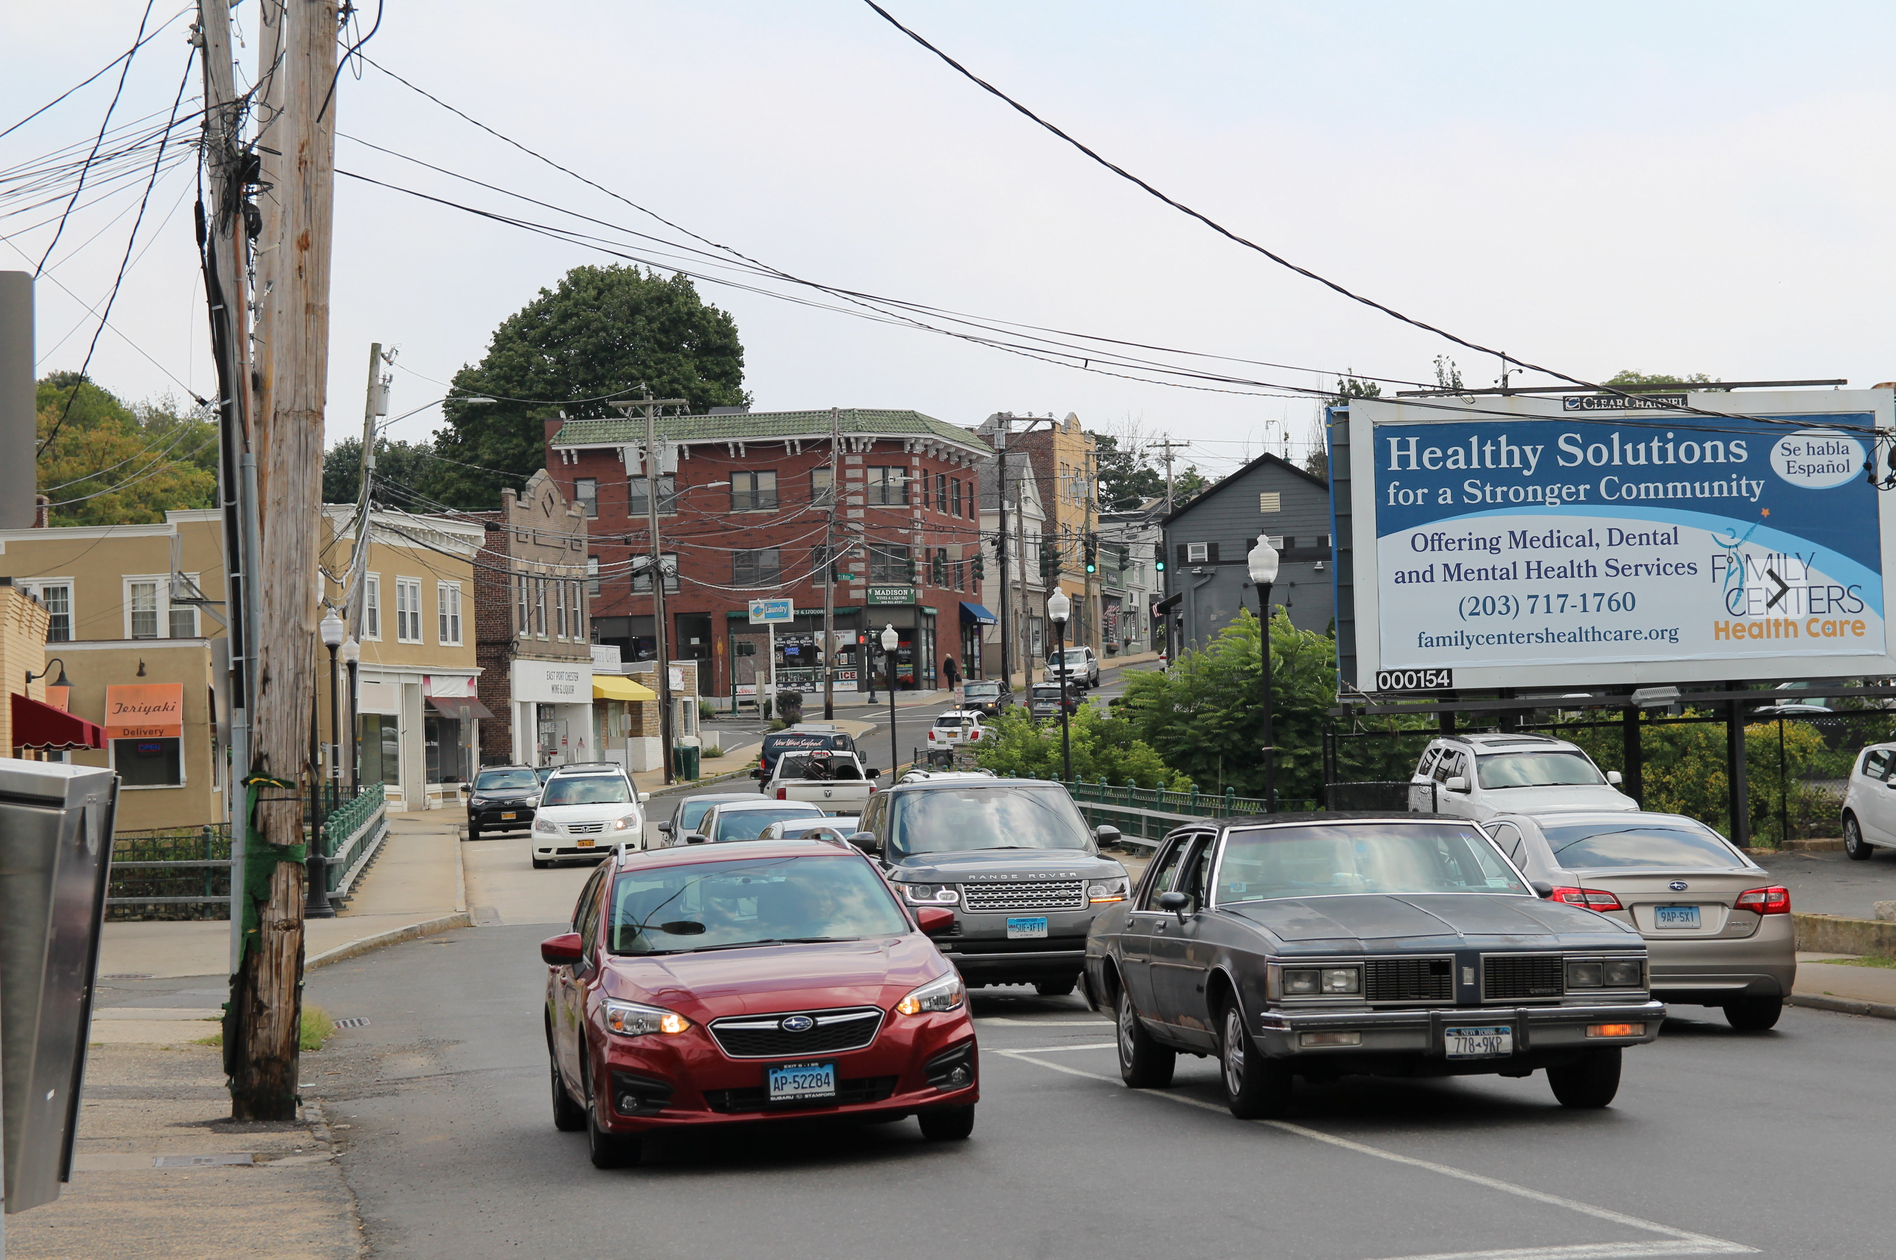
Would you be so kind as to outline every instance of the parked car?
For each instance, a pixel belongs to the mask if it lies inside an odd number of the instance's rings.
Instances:
[[[1896,848],[1896,773],[1896,742],[1868,746],[1857,757],[1848,780],[1841,812],[1841,826],[1845,851],[1854,860],[1868,860],[1876,848]]]
[[[1062,659],[1048,658],[1044,675],[1047,681],[1058,682],[1063,673],[1068,676],[1071,685],[1089,689],[1099,686],[1100,671],[1098,661],[1091,648],[1082,646],[1063,649]]]
[[[595,871],[577,901],[569,930],[540,945],[547,971],[544,1010],[555,1128],[588,1133],[590,1161],[602,1169],[637,1163],[643,1134],[694,1126],[797,1117],[918,1118],[925,1139],[954,1140],[971,1134],[978,1097],[978,1047],[961,980],[925,933],[943,931],[953,916],[933,906],[909,914],[861,854],[819,840],[627,854]]]
[[[819,821],[827,817],[818,805],[801,801],[761,800],[753,796],[740,801],[722,802],[707,810],[693,831],[684,834],[682,841],[686,844],[723,843],[755,840],[770,822],[806,818]]]
[[[543,869],[557,862],[577,859],[598,860],[620,843],[643,848],[643,816],[641,807],[650,794],[636,791],[626,773],[613,762],[599,765],[557,767],[545,781],[531,832],[533,843],[531,862],[534,869]]]
[[[1064,787],[1058,783],[995,777],[990,774],[913,772],[871,799],[852,842],[879,859],[910,907],[937,906],[952,910],[955,924],[942,941],[944,952],[971,986],[1032,983],[1043,996],[1071,994],[1083,963],[1087,933],[1100,909],[1125,899],[1130,886],[1125,868],[1098,850],[1120,838],[1114,827],[1089,829]]]
[[[959,709],[947,711],[937,715],[926,733],[929,750],[951,750],[960,746],[978,743],[984,735],[984,717],[977,711]]]
[[[1036,683],[1031,687],[1029,713],[1035,720],[1059,716],[1062,702],[1062,688],[1058,680],[1050,683]],[[1083,701],[1084,692],[1076,685],[1069,685],[1066,691],[1065,706],[1068,714],[1076,714]]]
[[[973,680],[962,683],[962,709],[979,713],[984,717],[990,718],[998,716],[1014,706],[1015,700],[1013,692],[999,681],[983,680]]]
[[[1530,880],[1554,884],[1552,899],[1587,908],[1634,927],[1648,942],[1652,996],[1667,1002],[1721,1007],[1733,1028],[1759,1032],[1775,1025],[1796,978],[1795,936],[1789,892],[1715,830],[1686,816],[1642,811],[1564,812],[1539,815],[1503,815],[1482,825]]]
[[[799,723],[782,731],[766,733],[763,737],[759,765],[751,774],[761,785],[770,779],[778,756],[788,752],[804,752],[824,750],[857,753],[857,749],[852,736],[832,724],[820,723]]]
[[[859,829],[859,817],[839,815],[820,819],[800,818],[781,820],[768,824],[759,835],[759,840],[792,839],[820,839],[828,842],[847,845],[849,836]]]
[[[758,799],[754,792],[737,793],[709,793],[678,798],[671,818],[657,823],[656,827],[663,838],[660,846],[683,843],[683,837],[694,829],[705,813],[712,805],[727,802],[754,802]]]
[[[1293,1076],[1321,1082],[1351,1075],[1436,1076],[1546,1072],[1556,1098],[1568,1107],[1603,1107],[1617,1095],[1623,1047],[1654,1041],[1667,1009],[1647,992],[1647,945],[1632,927],[1578,906],[1539,898],[1481,828],[1465,819],[1315,814],[1274,819],[1210,820],[1179,828],[1164,839],[1132,900],[1107,907],[1088,936],[1084,982],[1089,1007],[1113,1011],[1122,1079],[1134,1089],[1169,1085],[1178,1052],[1218,1056],[1224,1102],[1240,1118],[1284,1115],[1291,1103]]]
[[[532,768],[524,766],[483,767],[477,774],[467,804],[468,840],[478,840],[485,831],[503,831],[526,830],[531,827],[541,788],[540,780]]]
[[[764,794],[778,801],[804,801],[815,805],[825,813],[847,813],[859,815],[870,796],[876,792],[874,780],[879,773],[877,768],[863,766],[855,753],[821,751],[785,754],[778,759],[773,776],[764,785]]]
[[[1602,773],[1584,751],[1572,743],[1534,734],[1490,733],[1447,735],[1429,742],[1410,781],[1410,809],[1479,820],[1503,813],[1541,813],[1554,810],[1635,810],[1639,804],[1615,789],[1622,779],[1617,771]]]

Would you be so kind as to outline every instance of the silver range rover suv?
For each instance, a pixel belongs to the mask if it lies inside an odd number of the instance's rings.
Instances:
[[[893,788],[873,796],[851,841],[877,859],[910,907],[938,906],[956,913],[952,928],[933,937],[969,987],[1032,983],[1043,996],[1071,994],[1084,963],[1087,936],[1096,914],[1130,895],[1126,869],[1099,850],[1120,838],[1114,827],[1089,829],[1064,787],[1056,782],[998,778],[986,773],[911,773]]]

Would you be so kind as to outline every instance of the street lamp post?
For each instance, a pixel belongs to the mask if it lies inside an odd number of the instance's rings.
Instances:
[[[1279,553],[1271,544],[1268,536],[1260,534],[1256,545],[1247,556],[1248,574],[1258,591],[1261,628],[1263,729],[1263,756],[1265,812],[1274,812],[1273,671],[1270,644],[1270,604],[1271,590],[1279,569]]]
[[[1056,587],[1047,604],[1048,615],[1055,628],[1056,651],[1052,659],[1056,664],[1060,680],[1060,715],[1062,742],[1064,780],[1070,784],[1072,777],[1068,701],[1069,674],[1064,657],[1064,628],[1071,611],[1071,601],[1064,591]]]
[[[329,859],[324,847],[323,831],[326,815],[336,808],[336,777],[339,771],[340,745],[339,723],[338,649],[347,635],[347,626],[334,610],[329,609],[319,624],[319,635],[329,654],[331,738],[329,764],[318,800],[327,802],[325,808],[315,810],[315,825],[306,863],[308,870],[308,888],[305,910],[306,917],[334,917],[335,911],[328,901],[326,870]]]
[[[888,687],[890,711],[891,755],[890,767],[891,783],[896,782],[899,754],[896,726],[897,651],[900,637],[891,624],[886,624],[880,638],[881,645],[888,661]]]
[[[357,711],[358,677],[360,644],[352,637],[345,640],[340,648],[340,657],[347,670],[348,679],[347,692],[348,696],[347,727],[349,734],[348,783],[351,788],[360,788],[359,775],[359,719]]]

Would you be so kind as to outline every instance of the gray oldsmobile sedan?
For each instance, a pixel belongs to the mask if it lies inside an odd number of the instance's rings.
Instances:
[[[1654,1041],[1667,1008],[1648,994],[1646,945],[1635,929],[1580,907],[1543,900],[1476,824],[1437,817],[1304,814],[1205,821],[1167,835],[1131,899],[1099,914],[1088,937],[1083,983],[1089,1007],[1114,1009],[1122,1077],[1134,1089],[1169,1085],[1177,1052],[1219,1056],[1226,1105],[1239,1118],[1279,1116],[1288,1110],[1293,1075],[1326,1081],[1347,1075],[1422,1076],[1497,1074],[1520,1077],[1544,1068],[1558,1102],[1571,1107],[1604,1107],[1617,1094],[1622,1047]]]

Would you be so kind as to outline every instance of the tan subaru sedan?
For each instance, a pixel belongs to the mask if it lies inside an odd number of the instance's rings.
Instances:
[[[1543,814],[1505,814],[1482,824],[1542,896],[1593,910],[1633,926],[1649,943],[1651,994],[1668,1004],[1720,1006],[1734,1029],[1760,1032],[1776,1024],[1797,972],[1789,892],[1711,827],[1682,815],[1637,811],[1568,812]]]

